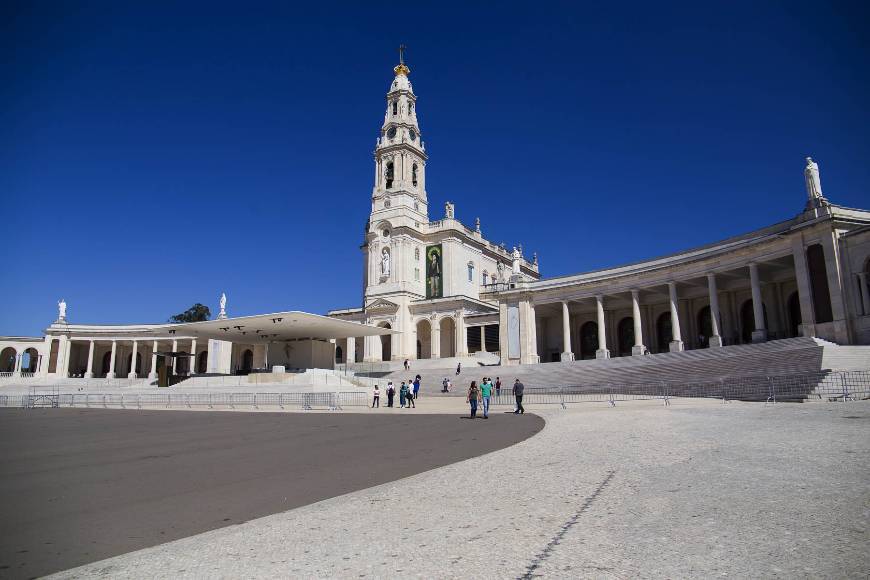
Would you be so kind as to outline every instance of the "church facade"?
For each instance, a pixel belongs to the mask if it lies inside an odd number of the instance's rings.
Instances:
[[[843,344],[870,344],[870,211],[838,206],[823,196],[818,164],[808,157],[804,171],[806,194],[802,210],[784,221],[739,236],[662,257],[597,271],[542,279],[536,254],[529,259],[520,245],[509,249],[485,238],[479,218],[470,226],[458,220],[454,203],[444,202],[442,215],[432,220],[426,186],[427,157],[409,68],[401,61],[386,95],[385,112],[373,156],[373,182],[370,213],[361,245],[362,271],[361,301],[358,306],[328,312],[328,318],[361,323],[392,331],[331,338],[336,364],[461,357],[483,350],[497,355],[503,365],[629,356],[756,342],[799,336],[815,337]],[[40,337],[0,337],[0,376],[155,377],[160,350],[182,351],[190,354],[172,363],[180,374],[248,372],[271,367],[269,342],[223,341],[178,334],[172,325],[93,325],[68,323],[63,302],[58,320]]]

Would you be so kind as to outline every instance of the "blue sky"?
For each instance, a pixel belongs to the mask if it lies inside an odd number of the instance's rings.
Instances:
[[[835,204],[870,207],[870,53],[866,2],[594,3],[361,3],[297,6],[292,3],[4,2],[0,8],[0,186],[5,261],[0,278],[0,334],[37,334],[56,317],[56,300],[65,297],[70,321],[97,323],[159,322],[199,301],[216,310],[220,291],[227,291],[231,316],[297,308],[317,312],[361,305],[361,244],[374,174],[371,157],[399,44],[405,42],[428,154],[427,183],[432,219],[440,218],[444,200],[456,202],[457,217],[469,225],[479,216],[487,238],[539,252],[543,275],[554,276],[630,262],[709,242],[794,216],[804,206],[803,158],[810,153],[820,164],[824,192]]]

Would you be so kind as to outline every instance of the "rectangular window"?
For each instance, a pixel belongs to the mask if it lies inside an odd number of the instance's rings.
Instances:
[[[420,279],[420,268],[418,267],[419,268],[415,268],[415,281],[419,281]]]
[[[468,281],[473,283],[474,279],[474,265],[472,264],[468,264]]]

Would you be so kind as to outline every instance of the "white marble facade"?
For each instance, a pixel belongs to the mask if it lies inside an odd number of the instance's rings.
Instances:
[[[870,344],[870,211],[836,206],[823,195],[818,163],[808,157],[805,164],[806,200],[802,210],[788,220],[733,238],[643,262],[557,278],[541,278],[536,255],[529,259],[520,246],[503,247],[484,238],[486,223],[475,217],[472,227],[460,221],[461,206],[448,201],[438,207],[433,221],[426,186],[427,159],[409,67],[400,62],[386,96],[386,110],[373,156],[374,172],[370,214],[362,246],[361,306],[331,311],[329,316],[398,330],[393,336],[335,339],[337,363],[463,356],[482,349],[500,353],[503,365],[636,355],[762,341],[801,335],[827,339],[842,344]],[[155,325],[100,326],[69,323],[66,302],[61,299],[58,318],[41,337],[0,337],[0,375],[56,374],[66,376],[153,377],[156,363],[155,350],[193,352],[190,360],[179,360],[180,372],[229,373],[262,366],[268,358],[260,346],[167,335],[154,340]],[[434,287],[426,252],[434,247],[441,251]]]

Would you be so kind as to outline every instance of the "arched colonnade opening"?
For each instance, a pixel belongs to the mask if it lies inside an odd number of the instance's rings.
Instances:
[[[392,356],[392,345],[393,335],[383,335],[379,337],[381,345],[381,360],[386,362],[391,360]],[[381,328],[391,329],[391,324],[384,322],[377,325]]]
[[[0,352],[0,372],[14,372],[16,365],[17,351],[12,347],[7,347]]]
[[[417,359],[428,359],[432,357],[431,344],[431,325],[429,319],[420,319],[416,325],[416,333],[417,337],[416,342],[416,349]]]

